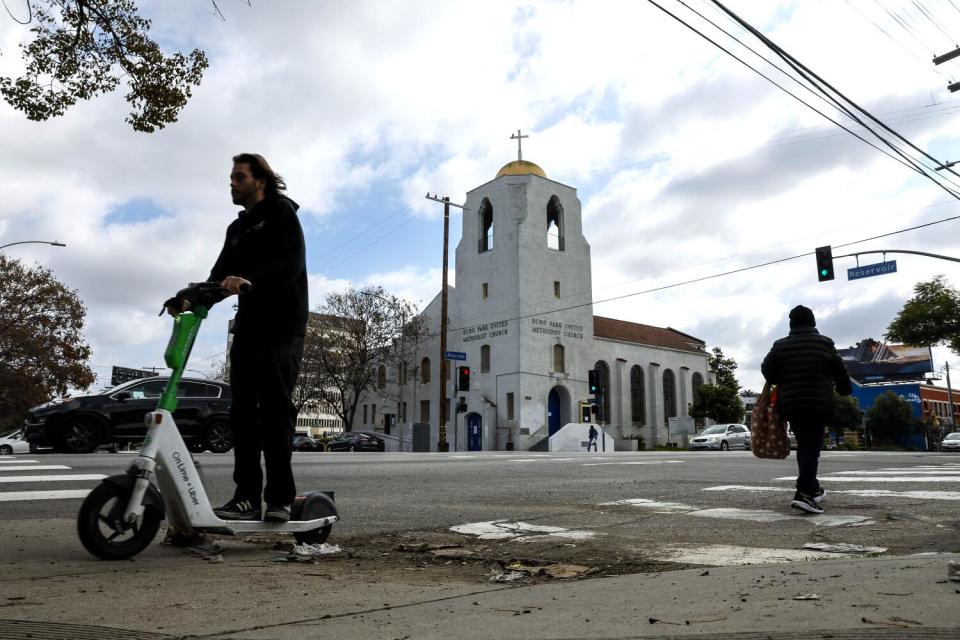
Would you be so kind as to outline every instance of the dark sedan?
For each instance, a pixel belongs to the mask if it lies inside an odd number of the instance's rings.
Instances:
[[[327,451],[385,451],[385,445],[384,440],[372,434],[360,432],[345,432],[335,439],[331,440],[327,443]]]
[[[51,447],[60,452],[73,453],[88,453],[105,444],[143,441],[146,434],[144,415],[154,409],[169,379],[166,375],[129,381],[99,393],[55,401],[33,408],[28,413],[25,425],[26,437],[32,448]],[[173,415],[179,431],[192,451],[209,450],[216,453],[225,452],[233,447],[228,415],[231,399],[229,384],[217,381],[184,378],[179,385],[177,408]]]
[[[305,435],[298,435],[293,438],[293,449],[296,451],[323,451],[323,446],[320,441]]]

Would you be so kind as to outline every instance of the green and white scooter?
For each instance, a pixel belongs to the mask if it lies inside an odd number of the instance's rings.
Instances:
[[[85,499],[79,511],[77,526],[80,539],[86,549],[99,558],[110,560],[126,559],[144,550],[154,539],[164,518],[178,532],[187,536],[197,533],[233,534],[259,532],[292,533],[299,543],[320,544],[327,539],[338,516],[332,492],[316,491],[297,496],[291,508],[291,521],[284,523],[275,522],[223,520],[214,514],[196,464],[174,421],[173,414],[177,405],[177,390],[197,333],[211,306],[228,296],[218,283],[194,283],[178,293],[176,298],[190,300],[190,311],[175,316],[173,331],[165,353],[165,362],[173,371],[155,410],[144,415],[148,431],[139,455],[133,460],[126,473],[105,478]]]

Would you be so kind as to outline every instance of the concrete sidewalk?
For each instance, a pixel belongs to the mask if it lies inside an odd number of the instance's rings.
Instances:
[[[257,540],[225,539],[222,562],[214,563],[175,547],[155,544],[130,561],[106,562],[93,559],[78,545],[72,520],[50,520],[28,527],[16,522],[0,522],[0,638],[98,638],[173,638],[186,637],[289,640],[344,638],[522,638],[530,640],[588,638],[658,638],[693,635],[712,638],[960,638],[960,584],[947,581],[948,555],[830,560],[759,566],[715,567],[516,585],[487,582],[479,565],[467,580],[459,562],[407,568],[378,563],[379,548],[355,556],[350,550],[309,563],[275,562],[276,550]]]

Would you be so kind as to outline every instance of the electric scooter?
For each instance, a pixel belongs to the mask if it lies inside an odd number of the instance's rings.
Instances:
[[[216,283],[192,283],[166,303],[180,299],[190,300],[190,310],[176,315],[172,334],[165,352],[165,361],[172,373],[155,410],[144,415],[148,430],[139,455],[134,459],[125,473],[106,478],[87,495],[79,511],[77,525],[79,537],[84,547],[95,556],[108,560],[126,559],[143,551],[155,538],[163,518],[179,532],[188,536],[197,533],[233,534],[258,532],[292,533],[299,543],[318,544],[325,542],[339,516],[331,492],[314,491],[296,497],[291,507],[291,521],[285,522],[224,520],[214,515],[196,463],[178,430],[173,417],[177,404],[177,390],[198,331],[210,308],[229,294]]]

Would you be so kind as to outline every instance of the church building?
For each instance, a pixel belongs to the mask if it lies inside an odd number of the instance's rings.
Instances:
[[[448,287],[447,355],[466,359],[448,361],[446,387],[448,425],[444,439],[452,451],[499,450],[546,450],[548,438],[570,422],[592,422],[601,426],[619,449],[636,449],[640,438],[647,447],[680,440],[669,428],[686,415],[699,385],[711,381],[705,342],[680,331],[598,316],[593,314],[590,247],[582,232],[581,205],[574,188],[549,179],[542,168],[520,157],[502,167],[492,180],[468,192],[463,214],[462,235],[455,251],[455,286]],[[436,451],[441,436],[439,403],[441,294],[422,311],[431,338],[420,342],[409,366],[400,376],[386,375],[395,385],[387,395],[372,389],[363,400],[354,429],[383,431],[400,437],[402,448],[409,450],[413,432],[429,430],[430,450]],[[588,371],[598,369],[603,393],[596,398],[602,411],[591,416]],[[469,366],[469,391],[458,390],[458,366]]]

